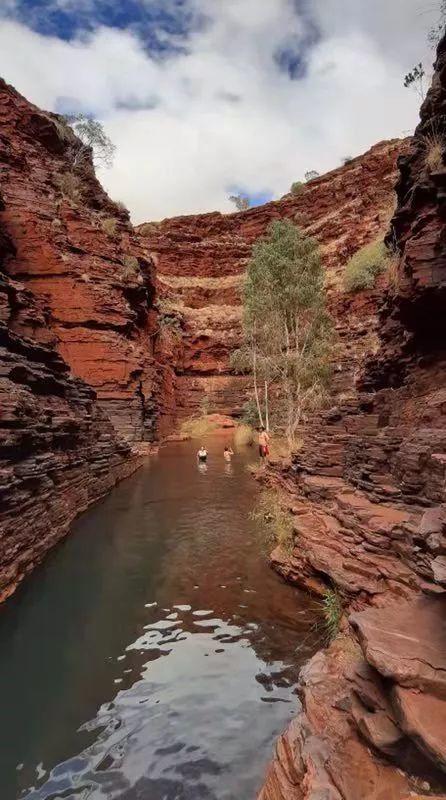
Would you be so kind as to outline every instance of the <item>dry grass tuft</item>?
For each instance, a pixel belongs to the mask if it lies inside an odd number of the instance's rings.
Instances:
[[[74,203],[80,203],[83,197],[82,184],[79,178],[73,174],[68,172],[58,176],[58,185],[60,190],[63,195]]]
[[[105,218],[101,220],[101,225],[102,229],[108,236],[113,237],[116,233],[117,226],[118,224],[118,220],[114,218]]]
[[[285,499],[278,491],[271,489],[262,490],[256,509],[249,515],[253,520],[267,525],[269,537],[271,543],[280,545],[286,552],[290,554],[294,547],[294,533],[293,520],[291,515],[286,507]]]
[[[234,443],[236,447],[250,446],[254,443],[255,437],[255,433],[251,426],[244,424],[239,424],[235,430],[234,437]]]
[[[151,221],[153,222],[142,223],[138,228],[138,232],[143,236],[148,236],[157,234],[161,225],[161,221]]]
[[[423,137],[423,141],[425,149],[425,164],[429,172],[433,172],[441,170],[443,167],[443,156],[444,144],[443,137],[437,133],[432,133]]]
[[[205,437],[215,431],[218,427],[215,421],[205,416],[202,417],[194,418],[184,421],[181,425],[181,434],[187,435],[194,439]]]

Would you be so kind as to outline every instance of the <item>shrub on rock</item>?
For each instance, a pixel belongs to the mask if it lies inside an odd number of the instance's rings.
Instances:
[[[375,283],[377,277],[388,268],[390,261],[390,254],[386,246],[382,240],[377,240],[364,246],[353,255],[347,263],[345,270],[343,283],[345,292],[354,292],[372,288]]]

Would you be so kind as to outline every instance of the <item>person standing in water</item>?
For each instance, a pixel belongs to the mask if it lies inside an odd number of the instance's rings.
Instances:
[[[202,463],[206,463],[207,461],[207,456],[208,454],[206,449],[203,444],[198,451],[197,454],[197,458],[198,462]]]
[[[227,462],[231,462],[231,459],[234,454],[233,450],[230,447],[226,446],[225,445],[224,452],[224,458],[226,461]]]
[[[260,457],[264,464],[269,453],[269,444],[270,438],[263,425],[260,429],[258,440],[259,448],[259,453]]]

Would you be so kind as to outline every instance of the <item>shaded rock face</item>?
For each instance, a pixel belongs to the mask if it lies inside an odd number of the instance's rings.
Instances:
[[[73,134],[58,118],[40,111],[0,80],[0,162],[1,184],[5,207],[1,215],[2,224],[14,243],[15,252],[6,265],[9,276],[21,282],[48,306],[47,328],[38,332],[40,340],[50,338],[75,375],[81,378],[96,391],[100,403],[119,432],[133,443],[153,439],[156,420],[158,374],[154,356],[156,315],[153,309],[154,287],[153,263],[128,221],[128,213],[109,199],[96,179],[91,163],[86,162],[80,171],[73,168]]]
[[[54,337],[47,326],[51,315],[49,308],[36,301],[23,283],[11,279],[7,274],[9,263],[18,263],[15,245],[0,222],[0,602],[10,595],[21,581],[42,559],[46,552],[68,532],[69,525],[75,516],[107,492],[121,479],[132,473],[140,464],[140,458],[132,452],[128,443],[116,437],[115,430],[96,399],[95,392],[82,381],[72,376],[67,365],[54,347]],[[0,200],[0,211],[5,211],[4,203]]]
[[[445,302],[444,285],[446,265],[444,212],[446,107],[446,41],[440,43],[433,85],[421,110],[421,120],[409,152],[399,159],[398,205],[389,236],[399,255],[396,276],[380,307],[378,348],[365,362],[356,382],[358,392],[315,418],[305,433],[302,447],[286,468],[276,463],[268,479],[284,489],[295,519],[295,546],[290,556],[278,549],[272,555],[273,566],[286,578],[322,595],[330,585],[339,591],[345,610],[353,610],[349,628],[344,617],[343,632],[325,653],[316,655],[301,678],[303,713],[281,739],[261,800],[339,798],[355,800],[383,797],[435,796],[445,798],[446,662],[446,536],[445,469],[446,465]],[[440,135],[440,157],[428,157],[432,131]],[[362,776],[385,767],[388,775],[362,783]]]
[[[362,355],[375,351],[377,338],[377,306],[383,292],[383,282],[373,291],[356,296],[342,294],[340,288],[344,264],[355,251],[385,231],[392,212],[397,156],[408,149],[407,141],[382,142],[350,163],[309,183],[299,196],[287,196],[281,200],[241,213],[226,215],[215,213],[165,220],[160,223],[147,223],[136,228],[156,263],[160,295],[175,308],[181,320],[180,344],[173,362],[175,372],[171,377],[174,403],[180,416],[189,415],[196,410],[204,396],[208,396],[211,407],[224,413],[238,414],[247,398],[248,380],[230,373],[230,354],[240,345],[242,320],[241,293],[244,273],[255,241],[266,232],[269,224],[275,219],[292,219],[321,242],[330,293],[330,304],[335,320],[340,341],[333,390],[340,393],[351,392]]]

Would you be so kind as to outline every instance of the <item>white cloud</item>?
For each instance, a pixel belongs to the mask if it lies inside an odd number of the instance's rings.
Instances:
[[[198,11],[205,11],[212,23],[190,36],[188,53],[158,62],[148,56],[137,37],[129,32],[100,28],[90,37],[68,42],[38,35],[19,23],[3,21],[0,27],[0,48],[3,76],[34,103],[52,110],[61,96],[94,111],[103,121],[118,149],[114,167],[100,176],[112,196],[127,203],[135,221],[215,209],[230,210],[226,189],[236,184],[256,193],[269,188],[278,197],[309,168],[322,172],[338,165],[343,156],[358,154],[380,139],[406,135],[417,122],[418,101],[416,95],[402,86],[403,74],[427,53],[426,32],[435,18],[430,1],[408,0],[314,0],[312,9],[323,36],[310,52],[307,76],[295,82],[278,69],[273,56],[285,40],[299,41],[304,35],[304,24],[293,11],[293,0],[193,0]],[[156,108],[141,108],[156,99]],[[129,101],[140,109],[128,110]]]

